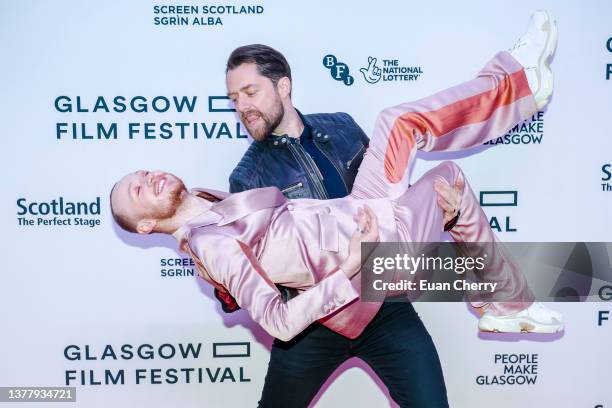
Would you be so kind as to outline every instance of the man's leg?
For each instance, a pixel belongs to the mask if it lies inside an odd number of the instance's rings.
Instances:
[[[409,407],[420,408],[424,407],[433,408],[448,407],[447,395],[441,366],[435,346],[428,332],[411,304],[407,302],[389,302],[384,304],[377,316],[358,339],[354,341],[353,354],[367,362],[386,385],[393,400],[403,408]]]
[[[351,194],[354,198],[398,197],[406,191],[409,182],[411,165],[417,149],[428,151],[453,151],[478,146],[487,141],[502,134],[514,125],[530,117],[537,109],[523,68],[508,52],[500,52],[488,63],[475,79],[420,100],[399,105],[382,111],[377,119],[367,152],[359,169]]]
[[[488,253],[486,275],[482,277],[488,282],[499,282],[496,298],[509,300],[502,302],[490,303],[488,307],[489,313],[501,316],[508,315],[526,309],[533,301],[533,296],[528,287],[524,276],[517,268],[491,229],[487,218],[462,171],[455,163],[448,161],[440,164],[423,175],[405,194],[393,201],[395,215],[400,220],[398,229],[401,241],[412,242],[438,242],[443,229],[443,214],[437,203],[437,195],[433,187],[434,180],[439,180],[452,186],[457,179],[463,179],[465,187],[462,194],[460,208],[461,215],[457,223],[449,233],[455,242],[492,243],[496,248]],[[468,292],[468,297],[474,307],[482,307],[484,302],[478,300],[478,294]]]
[[[445,162],[428,172],[402,196],[392,201],[397,220],[400,240],[406,242],[433,242],[438,241],[443,228],[443,218],[442,211],[437,204],[437,194],[432,187],[435,179],[450,184],[461,178],[465,186],[462,194],[460,207],[461,215],[457,223],[449,233],[457,243],[480,243],[480,247],[462,246],[463,252],[473,257],[485,250],[487,255],[486,268],[474,276],[477,281],[498,283],[494,294],[472,291],[465,293],[474,307],[488,306],[479,323],[479,329],[489,331],[514,332],[525,331],[541,333],[553,333],[563,329],[563,316],[535,301],[524,276],[518,269],[509,252],[498,240],[491,228],[485,215],[460,168],[452,162]],[[481,243],[490,243],[485,248]]]
[[[330,330],[318,323],[314,323],[298,336],[289,342],[283,342],[275,339],[271,352],[271,356],[259,406],[261,408],[298,408],[307,407],[325,381],[337,367],[350,357],[349,352],[350,340]]]

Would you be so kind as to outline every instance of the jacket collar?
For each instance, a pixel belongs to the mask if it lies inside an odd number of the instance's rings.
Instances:
[[[208,225],[215,224],[221,226],[229,224],[254,212],[262,209],[278,207],[287,201],[286,197],[275,186],[244,191],[239,193],[231,194],[217,190],[196,188],[191,190],[190,193],[202,198],[209,199],[219,199],[208,210],[192,219],[175,231],[172,235],[180,242],[184,240],[191,229]]]
[[[217,224],[221,226],[226,225],[244,217],[249,214],[262,209],[277,207],[286,202],[286,198],[277,187],[268,187],[244,191],[239,193],[231,194],[225,193],[225,197],[220,201],[213,204],[210,211],[220,214],[222,218]],[[215,190],[203,190],[209,192]]]
[[[258,144],[265,146],[269,148],[286,148],[289,144],[294,143],[300,143],[298,138],[294,138],[290,137],[286,134],[280,135],[269,134],[267,138],[260,142],[256,141],[252,142]],[[309,120],[298,109],[294,107],[300,118],[304,126],[312,132],[313,130]]]

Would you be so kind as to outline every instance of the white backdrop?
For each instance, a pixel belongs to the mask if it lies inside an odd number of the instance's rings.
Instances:
[[[223,3],[259,7],[260,14],[217,14],[223,25],[155,25],[154,6],[166,3],[110,1],[2,2],[0,6],[2,158],[2,271],[0,275],[0,386],[66,386],[67,371],[75,373],[69,384],[77,387],[78,407],[255,407],[263,384],[271,339],[242,312],[224,316],[209,288],[194,276],[163,276],[167,261],[181,256],[171,238],[142,239],[119,231],[112,223],[107,197],[112,184],[125,173],[139,169],[165,169],[183,177],[187,185],[227,190],[227,178],[249,143],[236,128],[238,120],[233,112],[209,112],[208,98],[225,94],[224,70],[226,58],[235,47],[251,43],[265,43],[283,52],[293,68],[293,103],[304,113],[344,111],[350,113],[368,133],[379,110],[386,106],[422,97],[470,78],[499,50],[510,48],[525,29],[531,12],[544,7],[557,16],[560,36],[554,63],[555,95],[536,132],[517,131],[528,144],[499,144],[475,154],[422,156],[415,168],[415,179],[441,159],[455,158],[467,175],[475,191],[515,191],[517,206],[483,208],[499,222],[502,241],[611,241],[612,192],[603,191],[604,166],[612,162],[610,116],[612,82],[605,78],[612,56],[605,44],[612,35],[610,2],[516,1],[512,2],[468,1],[287,2]],[[597,321],[611,306],[605,303],[566,303],[553,306],[567,317],[566,332],[556,336],[478,334],[476,317],[465,304],[415,304],[434,340],[441,358],[451,407],[612,407],[612,385],[610,381],[612,322]],[[353,359],[342,366],[326,384],[312,405],[319,407],[393,407],[385,388],[365,364]],[[198,97],[193,112],[91,112],[99,95],[110,101],[115,97]],[[52,220],[54,215],[21,214],[23,205],[59,200],[90,203],[100,196],[100,212],[81,217],[100,222],[100,226],[75,225],[73,215],[57,215],[74,225],[39,225],[37,219]],[[495,361],[496,355],[526,354],[538,360],[534,385],[479,385],[479,378],[504,375],[504,365]],[[156,123],[216,123],[212,140],[187,132],[185,137],[145,139],[142,131],[129,139],[128,123]],[[398,61],[400,66],[421,67],[423,72],[417,80],[367,83],[359,71],[371,57]],[[57,136],[57,123],[86,124],[86,135],[95,135],[96,124],[117,125],[117,139],[82,139],[82,134]],[[328,53],[347,64],[355,81],[350,87],[334,80],[321,62]],[[198,356],[147,359],[147,345],[166,356],[181,345],[202,346]],[[89,112],[61,112],[53,105],[58,96],[79,97]],[[201,383],[195,370],[188,383],[183,372],[174,385],[165,369],[203,369]],[[143,357],[121,358],[121,345],[144,346]],[[104,384],[106,371],[116,378],[123,369],[123,384]],[[242,353],[243,357],[212,357],[215,342],[219,353]],[[214,107],[228,108],[227,101],[215,100]],[[145,370],[139,385],[135,376],[137,369]],[[201,8],[215,3],[184,2]],[[215,137],[223,125],[228,132]],[[217,343],[248,343],[233,346]]]

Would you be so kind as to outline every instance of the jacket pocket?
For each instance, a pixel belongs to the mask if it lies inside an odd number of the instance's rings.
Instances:
[[[329,213],[317,213],[318,218],[319,222],[319,235],[320,249],[334,252],[338,252],[339,248],[339,236],[337,220],[335,216]]]
[[[306,190],[302,181],[293,183],[281,189],[281,193],[286,197],[290,199],[301,198],[307,198]]]

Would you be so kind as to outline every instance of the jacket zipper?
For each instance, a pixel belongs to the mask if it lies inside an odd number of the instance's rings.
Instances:
[[[337,171],[343,183],[346,192],[349,193],[348,187],[344,179],[343,173],[339,167],[336,163],[324,150],[320,148],[318,143],[316,140],[314,144],[318,150],[329,160]]]
[[[322,177],[319,170],[316,166],[308,156],[306,156],[305,152],[301,152],[297,149],[296,144],[292,143],[288,145],[289,150],[293,153],[294,156],[300,163],[306,171],[306,174],[310,181],[311,181],[316,193],[318,194],[320,199],[327,199],[328,196],[324,188],[321,183]],[[314,172],[319,176],[318,180],[311,170],[314,169]],[[302,148],[300,144],[300,148]]]
[[[359,155],[363,150],[364,152],[365,147],[363,144],[361,147],[353,157],[348,161],[347,162],[347,169],[350,169],[350,167],[352,163]]]
[[[283,194],[291,192],[298,189],[299,188],[303,187],[303,183],[302,182],[298,182],[288,186],[280,191],[283,193]]]

